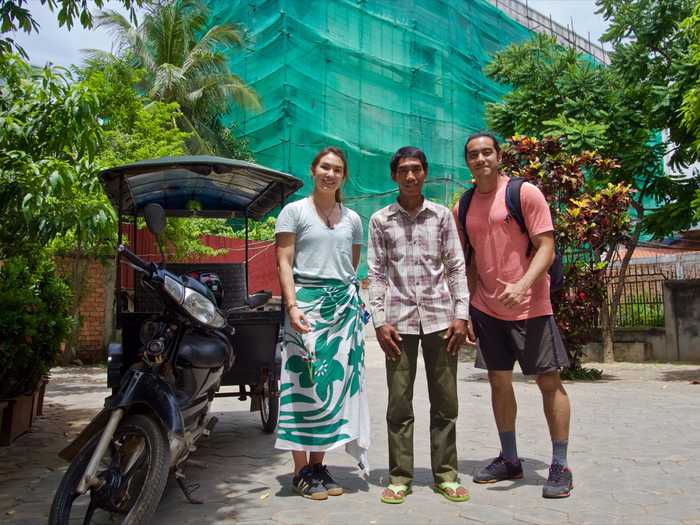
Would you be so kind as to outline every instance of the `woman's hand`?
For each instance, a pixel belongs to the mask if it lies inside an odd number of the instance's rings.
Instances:
[[[308,321],[302,310],[295,305],[288,308],[289,317],[292,328],[297,332],[302,333],[308,333],[311,329]]]

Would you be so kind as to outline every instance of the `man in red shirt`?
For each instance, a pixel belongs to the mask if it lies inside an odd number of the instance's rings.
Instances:
[[[542,496],[550,498],[568,497],[573,486],[572,475],[567,464],[567,454],[570,414],[569,399],[560,379],[559,370],[568,364],[568,357],[552,315],[548,270],[555,257],[553,226],[550,211],[543,194],[533,184],[522,184],[520,196],[527,234],[523,233],[508,211],[505,192],[509,178],[500,172],[501,151],[496,138],[488,133],[478,133],[469,137],[465,145],[465,159],[474,179],[475,187],[463,227],[467,234],[470,265],[467,270],[470,293],[470,314],[477,339],[478,352],[476,367],[487,368],[491,389],[493,410],[501,444],[500,455],[475,475],[474,482],[491,483],[503,480],[523,478],[523,469],[516,449],[515,427],[517,407],[512,382],[513,365],[517,359],[524,374],[534,375],[543,397],[543,403],[553,445],[553,458]],[[529,241],[533,247],[532,255],[527,257]]]

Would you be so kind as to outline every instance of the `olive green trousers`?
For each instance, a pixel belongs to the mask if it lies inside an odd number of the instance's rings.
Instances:
[[[417,363],[419,342],[422,349],[426,372],[430,405],[430,435],[432,472],[436,483],[457,481],[456,421],[458,414],[458,405],[456,380],[457,370],[457,357],[446,352],[446,342],[443,338],[445,330],[428,334],[412,335],[401,334],[401,353],[396,361],[386,360],[388,391],[387,417],[390,477],[391,484],[410,484],[413,478],[414,459],[413,448],[414,415],[413,406],[413,392]]]

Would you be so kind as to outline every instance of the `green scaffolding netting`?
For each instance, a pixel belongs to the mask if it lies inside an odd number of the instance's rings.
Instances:
[[[461,190],[469,179],[462,155],[465,136],[484,127],[485,103],[498,101],[508,88],[487,79],[482,70],[495,52],[512,43],[526,40],[532,33],[484,0],[305,0],[209,0],[212,18],[216,23],[229,22],[243,25],[251,39],[246,51],[231,55],[231,68],[258,92],[264,108],[258,113],[236,110],[229,120],[248,141],[258,162],[301,178],[306,182],[298,197],[311,193],[309,165],[317,150],[329,145],[339,146],[348,154],[350,178],[343,190],[345,204],[359,213],[366,224],[372,213],[396,199],[396,187],[389,176],[389,160],[396,149],[409,144],[420,148],[426,153],[430,165],[424,194],[439,203],[450,204],[453,193]]]

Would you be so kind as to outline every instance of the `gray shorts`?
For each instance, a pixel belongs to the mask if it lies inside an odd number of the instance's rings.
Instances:
[[[523,374],[532,375],[556,371],[569,365],[569,358],[559,331],[552,315],[538,317],[517,321],[507,321],[492,317],[470,306],[470,315],[477,339],[477,353],[475,366],[493,371],[507,371],[512,370],[517,359]]]

